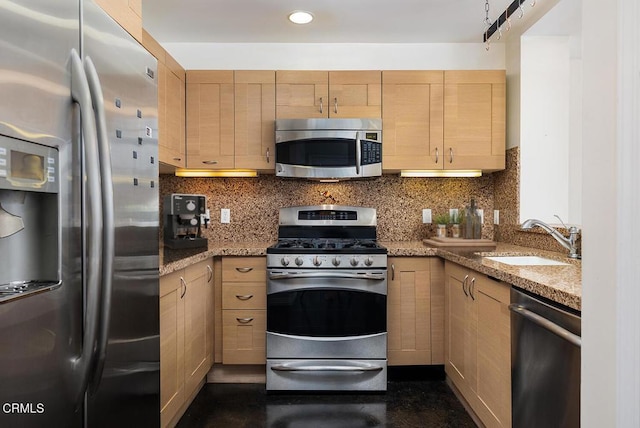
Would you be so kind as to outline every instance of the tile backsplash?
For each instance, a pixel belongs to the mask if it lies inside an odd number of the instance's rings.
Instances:
[[[277,237],[278,209],[288,206],[332,204],[375,207],[378,215],[378,239],[388,241],[406,241],[419,240],[435,235],[435,224],[422,224],[422,208],[431,208],[433,216],[448,212],[449,208],[463,208],[473,197],[484,212],[483,238],[529,247],[565,252],[564,248],[545,232],[538,229],[526,232],[520,230],[519,217],[520,196],[519,191],[520,163],[519,146],[506,151],[506,170],[476,178],[402,178],[396,175],[387,175],[371,180],[324,183],[305,180],[283,179],[270,175],[263,175],[256,178],[183,178],[167,175],[160,175],[160,211],[162,216],[162,200],[168,193],[193,193],[206,195],[208,207],[211,212],[211,222],[203,234],[212,241],[274,241]],[[220,224],[220,208],[231,209],[231,224]],[[493,226],[493,209],[500,209],[500,226]]]
[[[493,239],[494,176],[490,175],[474,178],[401,178],[395,175],[387,175],[371,180],[322,183],[304,180],[283,179],[270,175],[265,175],[254,178],[182,178],[171,175],[160,175],[161,206],[165,195],[171,193],[193,193],[206,195],[208,208],[211,212],[211,221],[204,233],[208,239],[218,241],[271,241],[277,239],[278,211],[283,206],[334,204],[374,207],[378,211],[378,239],[389,241],[403,241],[418,240],[435,235],[435,225],[422,223],[422,208],[430,208],[433,215],[448,212],[449,208],[463,208],[473,197],[484,212],[483,238]],[[229,208],[231,212],[231,224],[220,224],[220,208]]]

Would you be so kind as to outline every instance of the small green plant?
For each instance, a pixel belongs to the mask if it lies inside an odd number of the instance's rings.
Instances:
[[[436,224],[440,224],[445,225],[449,223],[449,221],[450,217],[448,213],[444,214],[439,214],[434,217],[434,221]]]

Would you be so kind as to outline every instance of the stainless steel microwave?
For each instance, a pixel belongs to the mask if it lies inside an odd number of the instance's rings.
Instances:
[[[276,120],[275,128],[276,176],[315,179],[343,179],[376,177],[382,175],[382,121],[378,119],[288,119],[284,120]]]

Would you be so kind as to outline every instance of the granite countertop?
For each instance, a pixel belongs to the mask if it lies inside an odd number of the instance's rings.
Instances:
[[[425,246],[421,241],[409,241],[407,242],[382,242],[389,250],[388,256],[429,256],[434,255],[475,270],[579,311],[581,310],[581,261],[568,258],[565,253],[560,253],[501,243],[497,243],[496,248],[489,250],[480,248],[478,249],[447,247],[434,248]],[[486,256],[508,256],[510,255],[522,256],[527,255],[534,255],[564,262],[569,265],[531,266],[520,266],[510,265],[486,259]]]
[[[488,251],[482,248],[475,249],[443,247],[437,248],[427,246],[421,241],[384,241],[380,243],[388,249],[388,256],[437,256],[475,270],[579,311],[581,310],[581,261],[568,259],[564,253],[553,252],[501,243],[497,243],[496,248]],[[213,256],[265,256],[267,248],[275,242],[223,242],[209,241],[207,249],[175,250],[160,248],[160,276],[166,275]],[[486,259],[487,255],[535,255],[568,263],[568,265],[534,266],[514,266]]]
[[[211,257],[220,256],[265,256],[267,247],[272,245],[276,242],[259,242],[255,241],[247,242],[209,241],[207,248],[188,249],[178,250],[170,249],[161,245],[159,265],[160,265],[159,274],[162,276],[169,274]]]

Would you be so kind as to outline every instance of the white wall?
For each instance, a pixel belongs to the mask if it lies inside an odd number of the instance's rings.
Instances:
[[[617,40],[618,0],[608,1],[605,8],[601,0],[583,0],[583,28],[598,30],[583,32],[583,169],[594,173],[583,175],[583,201],[582,320],[582,385],[581,392],[582,408],[581,427],[588,428],[616,427],[617,374],[616,325],[617,260],[618,256],[616,240],[618,210],[616,172],[617,133],[616,129],[618,73]]]
[[[272,70],[348,70],[371,69],[389,70],[404,69],[505,69],[505,58],[504,43],[493,43],[488,53],[482,43],[455,44],[451,43],[411,44],[357,44],[353,43],[327,44],[318,43],[310,44],[261,43],[257,44],[237,43],[164,43],[163,47],[186,69],[219,69],[249,70],[253,69]]]
[[[520,219],[537,218],[548,223],[559,223],[553,215],[558,215],[565,221],[569,221],[569,154],[571,77],[570,42],[568,37],[546,37],[523,37],[521,43],[521,79],[520,140],[521,144]],[[571,222],[577,222],[572,217]]]
[[[602,0],[583,0],[583,28],[594,29],[583,34],[583,170],[592,172],[583,176],[584,206],[582,329],[582,428],[614,427],[623,428],[640,427],[640,310],[640,268],[639,225],[636,219],[640,206],[640,150],[638,146],[640,105],[640,7],[637,0],[610,0],[604,7]]]

